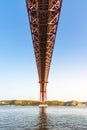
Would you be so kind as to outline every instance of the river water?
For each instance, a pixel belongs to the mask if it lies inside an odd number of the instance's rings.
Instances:
[[[34,106],[0,106],[0,130],[87,130],[87,107],[49,107],[44,109]]]

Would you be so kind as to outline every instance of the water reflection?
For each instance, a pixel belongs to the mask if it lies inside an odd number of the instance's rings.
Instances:
[[[39,117],[38,122],[39,120],[38,125],[39,123],[38,127],[39,126],[38,130],[49,130],[48,125],[49,127],[48,123],[47,114],[47,108],[40,108],[39,113]]]

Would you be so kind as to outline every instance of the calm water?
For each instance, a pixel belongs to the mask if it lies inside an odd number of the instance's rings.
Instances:
[[[87,130],[87,107],[50,107],[43,109],[39,108],[35,106],[36,107],[14,106],[0,106],[0,130]]]

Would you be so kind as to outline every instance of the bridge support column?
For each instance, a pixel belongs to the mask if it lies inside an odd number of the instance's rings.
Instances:
[[[39,107],[47,107],[48,106],[47,103],[47,94],[46,87],[47,89],[46,85],[47,87],[47,82],[41,82],[43,81],[39,82],[40,84],[40,103]]]

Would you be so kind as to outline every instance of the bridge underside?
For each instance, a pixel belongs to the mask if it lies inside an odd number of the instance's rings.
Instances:
[[[47,98],[47,94],[46,90],[48,79],[49,72],[52,56],[54,45],[56,33],[58,23],[60,12],[62,1],[63,0],[26,0],[27,9],[29,18],[30,25],[32,37],[34,50],[35,54],[36,61],[38,73],[40,86],[40,103],[42,104],[46,104]]]

